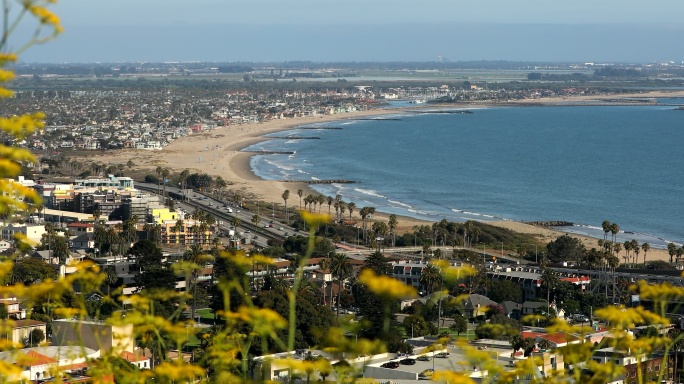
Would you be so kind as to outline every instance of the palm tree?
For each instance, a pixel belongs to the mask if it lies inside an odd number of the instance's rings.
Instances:
[[[684,246],[679,248],[676,251],[676,259],[677,263],[679,263],[682,256],[683,254],[684,256]]]
[[[301,210],[302,201],[303,191],[302,189],[298,189],[297,191],[297,195],[299,196],[300,203],[299,201],[299,209]]]
[[[218,176],[215,180],[215,185],[218,191],[218,195],[219,201],[223,201],[223,193],[228,184],[221,176]]]
[[[259,216],[255,214],[254,214],[251,219],[252,224],[257,225],[258,225],[259,220]]]
[[[604,239],[603,237],[604,243],[607,239],[607,235],[610,231],[611,233],[611,225],[610,221],[606,220],[605,219],[602,223],[602,228],[604,232]]]
[[[644,242],[641,247],[644,253],[644,266],[646,266],[646,261],[647,253],[650,249],[650,244],[646,242]]]
[[[281,197],[283,198],[285,207],[286,222],[289,226],[289,217],[287,211],[287,200],[288,200],[290,195],[290,191],[289,190],[285,190],[282,195]]]
[[[340,298],[341,294],[343,281],[350,277],[353,272],[353,268],[348,257],[343,254],[333,254],[329,266],[332,276],[337,279],[338,283],[337,308],[337,317],[339,317],[340,302]]]
[[[187,186],[187,178],[189,177],[190,173],[188,169],[184,169],[179,175],[179,181],[182,190],[185,190]]]
[[[420,284],[425,290],[427,294],[431,294],[438,290],[442,282],[442,277],[439,268],[431,264],[422,270],[419,280]]]
[[[667,246],[668,253],[670,257],[670,264],[674,263],[673,262],[673,259],[677,251],[676,245],[674,243],[670,242]]]
[[[195,317],[197,287],[198,269],[204,266],[205,262],[210,256],[206,254],[200,245],[194,244],[184,253],[183,258],[185,261],[189,261],[197,265],[192,269],[191,280],[192,278],[191,284],[193,285],[193,289],[191,311],[191,317],[194,321]],[[186,281],[186,294],[188,294],[188,289],[190,289]]]
[[[340,215],[340,220],[341,222],[344,216],[345,211],[347,207],[347,205],[344,201],[340,201],[338,205],[339,205]]]
[[[352,215],[356,207],[356,204],[353,202],[349,202],[347,205],[347,209],[349,210],[350,220],[352,219]]]
[[[617,233],[619,233],[619,225],[615,223],[612,223],[611,226],[610,230],[613,237],[613,242],[616,242],[617,240]]]
[[[174,232],[178,234],[176,243],[179,244],[180,242],[180,232],[182,232],[183,231],[185,226],[183,220],[181,220],[179,219],[172,228]]]
[[[667,334],[667,337],[671,339],[672,343],[671,347],[674,353],[674,357],[675,359],[673,367],[674,367],[674,382],[679,383],[678,376],[679,372],[677,359],[680,351],[684,350],[684,332],[679,329],[670,329]]]
[[[388,222],[388,226],[392,237],[392,247],[396,246],[395,245],[395,231],[398,225],[398,222],[397,217],[394,213],[389,216]]]
[[[613,250],[615,254],[615,256],[618,256],[620,251],[622,250],[622,245],[619,243],[613,243]]]
[[[161,166],[157,166],[155,170],[158,176],[158,191],[162,190],[161,189],[161,177],[163,169]]]
[[[166,168],[163,168],[161,172],[161,175],[163,179],[164,185],[163,196],[166,195],[166,189],[167,179],[170,173],[170,169]]]
[[[542,283],[547,289],[547,305],[550,306],[550,291],[556,287],[560,282],[560,280],[552,269],[546,267],[546,263],[544,263],[541,276]],[[547,313],[548,315],[548,310]]]
[[[116,267],[113,265],[108,265],[103,268],[102,272],[103,274],[104,272],[105,276],[104,282],[107,284],[108,294],[112,293],[111,292],[111,288],[118,280],[118,276],[116,272]]]
[[[335,199],[331,196],[326,196],[328,197],[325,197],[327,204],[329,208],[329,215],[331,215],[331,207],[334,200]]]
[[[359,212],[360,215],[362,219],[363,235],[364,241],[366,241],[366,219],[369,214],[369,207],[363,207]]]
[[[372,229],[376,236],[382,238],[382,240],[379,240],[377,246],[378,252],[380,249],[382,244],[384,244],[384,238],[386,235],[388,231],[388,226],[385,222],[379,221],[378,221],[374,223],[373,222]]]
[[[634,264],[636,265],[638,262],[638,258],[640,251],[640,247],[636,239],[632,239],[634,240],[631,240],[631,247],[635,254],[635,259]]]
[[[630,258],[629,253],[631,249],[632,251],[632,245],[631,241],[625,241],[623,244],[626,254],[626,260],[629,260]]]

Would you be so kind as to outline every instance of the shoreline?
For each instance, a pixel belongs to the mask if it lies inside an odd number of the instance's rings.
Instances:
[[[413,111],[423,111],[433,109],[456,109],[506,107],[528,107],[537,105],[552,106],[570,106],[578,102],[599,102],[603,99],[630,98],[684,97],[684,91],[674,91],[602,96],[579,96],[510,101],[505,103],[487,102],[473,102],[456,104],[374,109],[339,114],[276,120],[265,122],[220,127],[211,131],[179,138],[160,151],[126,150],[90,157],[96,160],[111,163],[124,163],[130,159],[135,163],[142,165],[134,167],[140,170],[148,170],[152,175],[157,166],[166,167],[178,172],[187,168],[191,173],[202,172],[215,177],[219,176],[230,183],[228,188],[238,191],[249,200],[256,200],[279,204],[284,204],[282,193],[287,189],[291,191],[288,206],[298,206],[299,202],[297,192],[300,188],[304,195],[318,193],[306,182],[265,180],[257,176],[251,169],[250,160],[259,153],[242,152],[242,149],[270,139],[264,135],[290,130],[300,126],[333,121],[344,121],[367,117],[409,113]],[[521,233],[531,234],[541,242],[546,243],[565,233],[581,239],[587,248],[599,247],[597,238],[511,221],[483,221],[486,223]],[[435,222],[397,214],[400,226],[396,232],[410,231],[415,225],[428,225]],[[651,260],[670,260],[666,250],[651,248],[647,258]],[[389,214],[379,212],[373,217],[386,221]],[[359,219],[358,208],[354,216]]]

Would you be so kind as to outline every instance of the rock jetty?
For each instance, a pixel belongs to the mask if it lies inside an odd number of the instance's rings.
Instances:
[[[524,223],[537,226],[550,227],[574,226],[574,223],[566,221],[528,221],[524,222]]]
[[[329,180],[282,180],[285,182],[301,183],[314,184],[350,184],[357,183],[357,182],[353,180],[339,179],[333,179]]]
[[[245,150],[247,151],[243,151],[243,152],[259,154],[263,155],[276,154],[280,154],[291,155],[295,153],[296,152],[290,151],[273,151],[253,150]]]

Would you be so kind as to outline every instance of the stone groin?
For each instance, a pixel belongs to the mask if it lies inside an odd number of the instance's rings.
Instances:
[[[523,223],[537,226],[552,227],[574,226],[574,223],[566,221],[526,221]]]
[[[308,136],[283,136],[281,137],[266,137],[269,139],[277,139],[296,140],[305,140],[320,139],[320,137]]]
[[[339,179],[334,179],[330,180],[282,180],[285,182],[299,183],[314,184],[350,184],[357,183],[357,182],[353,180]]]
[[[244,152],[258,154],[264,155],[275,154],[282,154],[291,155],[295,153],[296,152],[290,151],[272,151],[252,150],[245,150],[247,151],[242,151]]]
[[[357,118],[355,119],[351,119],[349,120],[366,121],[400,121],[403,119],[397,118]]]
[[[325,126],[327,127],[298,127],[295,129],[310,130],[340,130],[344,128],[340,127],[329,127]]]
[[[469,110],[456,110],[458,111],[450,110],[438,110],[434,111],[414,111],[414,113],[419,114],[473,114],[473,111]]]

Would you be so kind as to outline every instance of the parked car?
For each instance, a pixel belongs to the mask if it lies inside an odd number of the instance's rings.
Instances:
[[[436,354],[435,353],[435,357],[440,358],[448,358],[449,356],[449,352],[440,352]]]
[[[426,369],[419,374],[418,377],[419,380],[431,380],[434,374],[434,370],[432,369]]]
[[[415,365],[416,363],[416,359],[410,358],[407,358],[400,360],[400,363],[404,365]]]
[[[417,360],[422,361],[428,361],[432,360],[432,356],[430,355],[422,355],[417,357]]]
[[[589,318],[586,316],[582,314],[576,314],[571,318],[576,322],[581,322],[581,323],[585,322],[589,322]]]
[[[390,361],[381,365],[381,367],[386,368],[395,369],[399,367],[399,363],[395,361]]]

